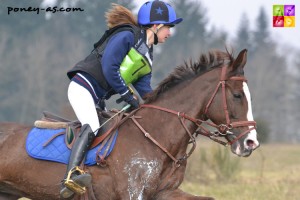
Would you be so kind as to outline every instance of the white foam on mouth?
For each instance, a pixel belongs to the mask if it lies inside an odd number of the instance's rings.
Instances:
[[[249,88],[246,82],[243,82],[243,87],[244,93],[246,97],[248,104],[247,120],[250,121],[254,121],[253,115],[252,112],[252,107],[251,96]],[[246,140],[248,139],[252,140],[255,144],[256,147],[260,146],[259,145],[259,143],[257,139],[257,133],[255,129],[254,129],[252,130],[251,130],[247,137],[248,138],[244,141],[248,141]],[[249,130],[251,128],[253,128],[253,126],[249,126]]]
[[[144,158],[133,157],[129,163],[124,167],[124,172],[128,174],[128,191],[130,199],[131,200],[143,200],[143,194],[145,189],[149,189],[153,188],[154,190],[155,186],[151,184],[151,180],[156,180],[158,177],[161,166],[160,166],[158,161],[156,160],[149,160],[149,161]]]

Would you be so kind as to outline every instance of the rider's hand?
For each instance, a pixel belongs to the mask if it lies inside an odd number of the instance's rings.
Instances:
[[[135,98],[134,97],[130,92],[125,93],[127,94],[121,96],[122,100],[131,105],[131,109],[137,109],[139,106],[139,101]]]

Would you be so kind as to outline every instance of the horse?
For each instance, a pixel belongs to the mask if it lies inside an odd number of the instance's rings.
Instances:
[[[231,147],[232,152],[241,157],[250,156],[253,151],[259,147],[259,143],[257,139],[256,124],[253,119],[250,93],[244,73],[244,69],[247,59],[247,49],[242,50],[236,58],[226,48],[226,51],[212,50],[200,55],[196,62],[191,59],[176,67],[147,97],[139,109],[132,111],[131,117],[118,127],[119,133],[115,147],[106,161],[106,166],[93,165],[85,168],[92,176],[92,184],[84,195],[84,199],[111,200],[166,200],[196,200],[213,199],[213,197],[196,196],[182,191],[179,187],[183,181],[188,159],[196,145],[196,136],[200,134],[220,143]],[[24,125],[12,122],[0,122],[0,199],[17,199],[21,197],[50,200],[59,199],[59,192],[66,168],[65,164],[35,159],[27,155],[25,148],[25,142],[28,132],[32,129],[33,125]],[[205,125],[213,126],[213,130],[209,129]]]

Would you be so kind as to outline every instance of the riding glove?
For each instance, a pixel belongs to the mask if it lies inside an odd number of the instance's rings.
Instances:
[[[139,106],[139,101],[135,98],[133,96],[130,92],[127,92],[127,93],[121,96],[122,100],[131,105],[131,109],[137,109]]]

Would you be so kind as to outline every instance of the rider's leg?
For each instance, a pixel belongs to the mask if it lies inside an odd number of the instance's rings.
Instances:
[[[69,87],[68,94],[69,100],[71,104],[78,119],[83,125],[80,131],[79,136],[73,145],[65,178],[66,178],[70,170],[71,170],[75,167],[80,165],[87,151],[94,139],[96,134],[97,134],[97,130],[100,126],[98,117],[94,103],[93,99],[90,93],[83,87],[74,82],[71,82]],[[71,179],[78,184],[84,187],[90,185],[91,181],[91,174],[84,174],[80,175],[77,173],[71,174]],[[60,193],[62,198],[67,198],[71,197],[74,193],[73,191],[63,185],[63,187]]]
[[[95,136],[90,127],[88,124],[86,124],[82,126],[79,136],[76,140],[72,148],[71,154],[69,160],[65,177],[66,178],[69,172],[76,167],[80,165],[83,159]],[[88,187],[91,183],[91,175],[87,173],[83,174],[81,174],[75,171],[76,172],[72,173],[70,179],[78,184],[83,187]],[[62,189],[61,194],[62,198],[67,198],[71,195],[73,195],[73,192],[71,192],[65,189]],[[72,190],[72,188],[68,188],[68,185],[64,185],[69,189]]]

